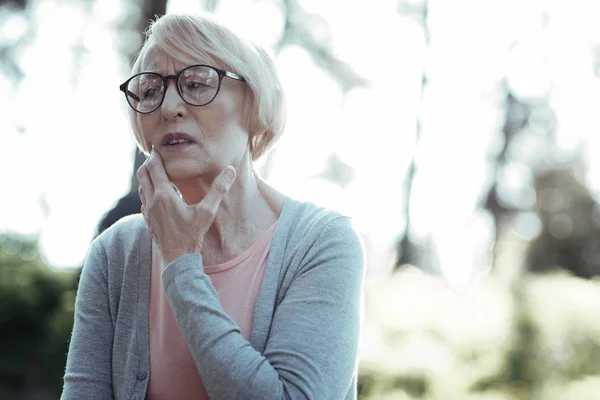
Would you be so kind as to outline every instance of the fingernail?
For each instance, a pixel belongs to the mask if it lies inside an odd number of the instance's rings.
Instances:
[[[233,167],[229,166],[225,171],[225,176],[228,182],[231,183],[232,183],[235,177],[235,170]]]

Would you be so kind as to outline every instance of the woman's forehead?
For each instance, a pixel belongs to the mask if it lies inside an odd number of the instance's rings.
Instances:
[[[140,65],[140,71],[144,72],[145,71],[149,72],[156,71],[166,68],[168,64],[171,60],[167,56],[160,52],[158,48],[155,44],[150,44],[147,48],[142,55],[142,59]]]
[[[140,72],[158,72],[166,70],[172,66],[177,72],[193,64],[204,64],[213,65],[210,61],[200,59],[196,56],[194,60],[191,56],[188,61],[184,62],[169,56],[159,49],[159,48],[155,43],[149,45],[141,55]]]

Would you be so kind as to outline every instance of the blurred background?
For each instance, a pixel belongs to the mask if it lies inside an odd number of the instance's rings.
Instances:
[[[359,399],[600,400],[600,225],[600,95],[600,2],[596,0],[547,1],[523,0],[0,0],[0,399],[56,399],[60,394],[79,272],[91,240],[120,217],[140,211],[134,171],[144,159],[136,152],[118,85],[126,79],[149,19],[169,11],[211,11],[244,35],[273,50],[288,98],[289,118],[285,134],[276,147],[256,165],[259,172],[269,183],[292,197],[335,209],[353,217],[365,241],[368,263],[359,384]]]

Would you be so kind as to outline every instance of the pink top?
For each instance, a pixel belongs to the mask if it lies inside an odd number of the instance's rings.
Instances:
[[[175,319],[160,278],[163,267],[163,262],[158,249],[153,241],[152,248],[152,264],[149,306],[149,323],[150,373],[147,394],[147,400],[192,399],[204,400],[209,398],[195,365],[192,355]],[[213,266],[204,266],[204,270],[211,280],[224,310],[236,323],[241,328],[241,335],[248,341],[250,337],[253,319],[253,313],[262,283],[271,240],[276,226],[276,222],[261,235],[253,245],[238,256],[222,264]]]

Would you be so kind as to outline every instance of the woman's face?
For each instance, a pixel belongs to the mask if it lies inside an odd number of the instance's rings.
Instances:
[[[242,125],[245,83],[225,77],[221,81],[221,87],[215,99],[207,105],[199,107],[192,106],[183,101],[177,90],[175,79],[169,80],[163,103],[157,110],[150,114],[137,114],[137,119],[141,134],[146,141],[150,143],[161,156],[170,180],[175,183],[203,177],[208,183],[228,165],[237,165],[247,150],[248,134]],[[161,54],[152,46],[146,53],[141,62],[141,72],[154,72],[163,76],[175,75],[188,66]],[[184,143],[174,144],[166,143],[171,134],[182,134],[191,140]]]

